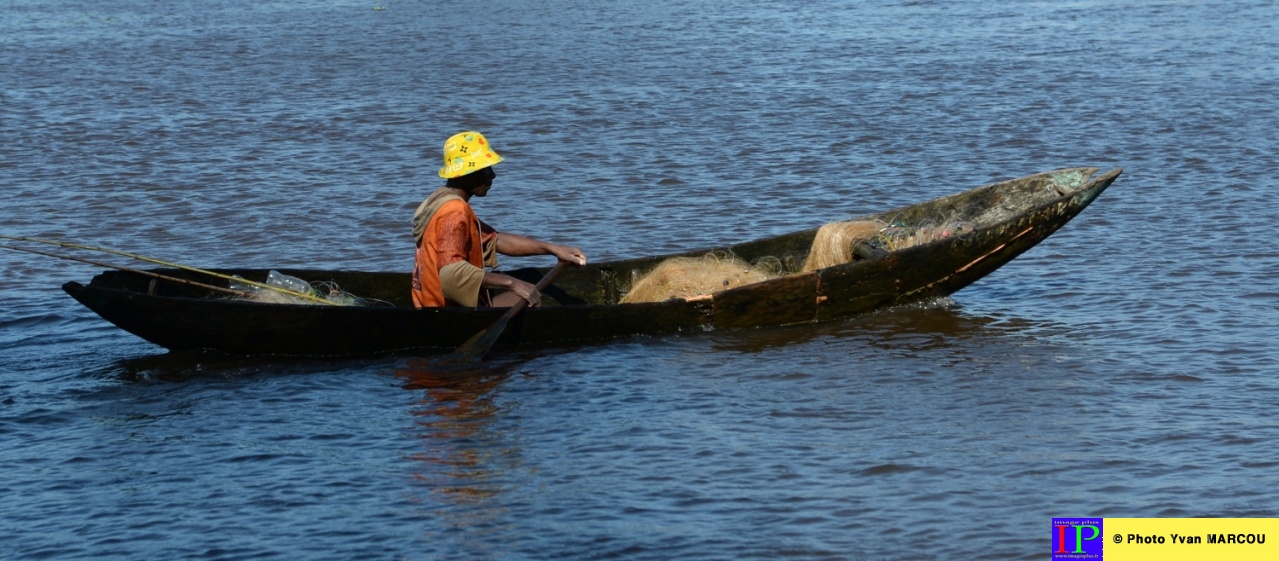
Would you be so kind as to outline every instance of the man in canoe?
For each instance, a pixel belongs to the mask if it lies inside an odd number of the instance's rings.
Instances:
[[[416,307],[436,307],[449,305],[509,307],[523,299],[531,306],[540,305],[540,295],[533,284],[499,273],[485,270],[497,266],[496,253],[511,256],[554,255],[561,261],[579,265],[586,265],[586,256],[577,248],[539,241],[529,237],[497,231],[477,218],[469,203],[470,198],[487,196],[496,175],[493,166],[504,160],[491,147],[482,134],[470,130],[450,137],[443,146],[444,166],[438,172],[447,182],[428,197],[417,209],[413,221],[416,250],[416,264],[412,278],[412,297]]]

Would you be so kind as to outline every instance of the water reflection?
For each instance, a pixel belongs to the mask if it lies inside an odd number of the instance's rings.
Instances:
[[[404,380],[405,389],[423,391],[422,397],[411,411],[423,447],[408,457],[418,463],[414,477],[423,482],[435,493],[453,503],[482,503],[501,492],[506,462],[515,455],[510,439],[503,438],[494,427],[500,410],[493,400],[495,391],[511,374],[514,363],[451,364],[436,358],[410,358],[394,373]]]
[[[121,380],[139,383],[184,382],[203,378],[226,379],[248,378],[265,374],[276,376],[292,374],[313,374],[336,371],[345,368],[357,370],[368,367],[373,359],[343,359],[298,357],[244,356],[228,355],[213,351],[197,350],[181,350],[152,355],[137,356],[117,359],[103,371],[115,375]]]
[[[894,308],[852,318],[824,323],[728,332],[714,335],[713,342],[716,349],[743,352],[759,352],[769,349],[852,338],[862,338],[872,345],[897,348],[902,345],[904,338],[918,337],[937,342],[978,335],[1002,321],[995,318],[965,314],[950,297]]]

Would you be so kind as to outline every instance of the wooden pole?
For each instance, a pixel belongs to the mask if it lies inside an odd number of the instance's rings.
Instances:
[[[202,269],[178,264],[135,254],[112,249],[69,242],[26,237],[4,235],[0,233],[0,239],[5,239],[24,242],[52,245],[67,248],[94,251],[123,256],[132,259],[211,276],[217,278],[271,290],[317,303],[329,305],[340,305],[315,295],[293,291],[283,288]],[[108,266],[116,269],[120,267]],[[61,256],[46,254],[57,257]]]
[[[51,257],[68,260],[119,270],[172,282],[194,286],[205,289],[223,292],[243,297],[251,296],[247,292],[230,289],[157,273],[99,262],[81,258],[8,245],[0,243],[0,248],[26,252]]]

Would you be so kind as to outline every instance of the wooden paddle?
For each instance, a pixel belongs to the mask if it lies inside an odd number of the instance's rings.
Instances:
[[[453,352],[452,357],[467,360],[479,360],[483,358],[504,332],[510,320],[523,311],[529,303],[525,300],[521,299],[517,304],[509,308],[495,323],[471,337]],[[538,292],[542,291],[570,264],[560,261],[534,286]]]

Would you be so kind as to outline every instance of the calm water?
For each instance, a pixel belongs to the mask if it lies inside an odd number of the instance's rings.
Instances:
[[[325,1],[114,2],[1,0],[0,5],[0,233],[81,241],[199,266],[314,267],[408,271],[412,258],[408,215],[436,184],[438,144],[456,130],[482,129],[509,161],[479,213],[501,229],[577,244],[598,260],[748,240],[932,198],[1000,179],[1069,166],[1123,167],[1126,173],[1094,205],[1051,239],[948,302],[813,327],[635,340],[566,351],[497,357],[489,371],[444,377],[408,358],[316,363],[170,355],[105,323],[58,290],[66,280],[87,281],[98,268],[7,251],[0,253],[0,559],[672,559],[1044,559],[1052,516],[1279,517],[1279,244],[1279,109],[1279,8],[1272,2],[838,2],[687,1],[678,3]]]

